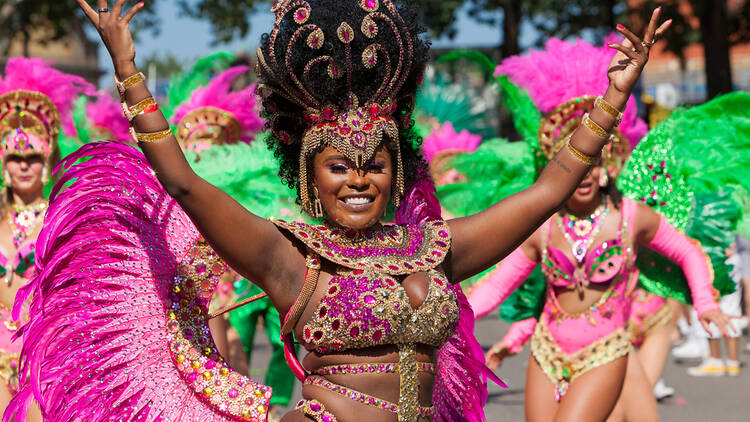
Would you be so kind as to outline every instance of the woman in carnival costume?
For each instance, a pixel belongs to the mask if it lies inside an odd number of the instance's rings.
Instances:
[[[0,315],[3,322],[0,326],[0,379],[0,406],[4,409],[19,387],[19,356],[22,346],[20,340],[12,341],[18,329],[29,317],[26,302],[21,302],[17,313],[10,314],[19,289],[34,275],[35,244],[48,206],[42,191],[60,155],[57,144],[61,129],[71,135],[75,135],[71,114],[75,97],[81,92],[93,92],[93,87],[78,76],[68,75],[50,67],[48,63],[38,59],[14,58],[8,60],[4,76],[0,81],[0,134],[2,141],[0,148],[4,186],[0,200],[2,219],[0,223],[0,292]],[[29,412],[29,420],[42,420],[37,408]]]
[[[627,173],[625,194],[638,199],[621,199],[614,183],[631,148],[644,132],[645,125],[637,120],[634,109],[629,106],[611,144],[605,149],[600,166],[595,166],[559,214],[547,222],[472,291],[470,301],[478,317],[485,315],[506,299],[520,285],[525,292],[511,301],[530,312],[509,333],[488,355],[490,365],[495,366],[507,355],[519,352],[526,339],[532,336],[532,353],[527,374],[527,420],[548,420],[563,416],[586,420],[604,420],[612,413],[621,389],[629,417],[642,420],[659,418],[649,388],[641,388],[646,379],[637,360],[627,358],[633,348],[627,330],[633,290],[638,280],[638,268],[654,266],[635,262],[638,245],[653,249],[681,265],[690,284],[696,306],[703,316],[718,317],[725,326],[728,319],[717,310],[711,287],[713,270],[698,247],[640,200],[666,213],[681,229],[690,210],[684,204],[686,199],[671,192],[687,193],[686,188],[675,189],[670,185],[672,177],[664,164],[653,165],[654,154],[641,154],[628,166],[643,166]],[[607,64],[610,58],[606,49],[593,47],[581,41],[569,43],[553,39],[546,44],[548,50],[506,60],[497,70],[505,99],[515,110],[515,123],[528,142],[532,137],[540,147],[527,149],[519,143],[527,158],[521,159],[522,165],[533,166],[564,145],[566,134],[596,103],[595,97],[587,95],[605,82],[596,77],[596,69]],[[524,282],[540,262],[547,283]],[[477,157],[468,154],[463,161],[478,163],[475,168],[482,169],[482,150]],[[590,400],[590,394],[598,394],[597,406],[581,405],[580,400]],[[511,82],[525,88],[535,104],[529,104],[527,95]],[[448,203],[455,203],[454,192],[448,192]],[[566,83],[574,73],[577,86]],[[509,162],[507,173],[519,166]],[[638,183],[634,182],[633,172],[638,172]],[[651,150],[654,141],[643,146]],[[664,199],[653,200],[663,193]],[[673,286],[680,283],[661,283]]]
[[[608,73],[611,83],[588,125],[577,130],[534,186],[476,215],[446,222],[430,211],[435,202],[425,172],[410,125],[414,99],[428,56],[414,10],[383,0],[274,2],[275,25],[258,50],[261,97],[272,134],[268,139],[281,162],[281,177],[297,189],[303,209],[323,221],[317,225],[260,219],[193,173],[161,112],[147,109],[152,99],[134,63],[134,50],[128,26],[142,3],[122,14],[125,0],[118,0],[111,10],[100,0],[96,10],[82,0],[78,0],[110,51],[136,139],[152,168],[134,150],[114,144],[88,145],[69,159],[90,158],[66,172],[67,189],[55,191],[49,210],[51,224],[40,234],[40,272],[26,293],[34,292],[33,306],[41,316],[27,325],[23,332],[30,378],[13,402],[15,412],[34,395],[51,420],[91,419],[188,420],[264,420],[271,392],[227,367],[206,334],[206,306],[224,266],[215,251],[234,269],[261,287],[284,317],[282,331],[289,345],[296,338],[309,352],[301,365],[288,351],[293,371],[304,380],[303,399],[283,420],[350,421],[484,420],[482,409],[487,397],[482,352],[472,334],[473,316],[457,283],[502,259],[560,206],[593,166],[647,60],[651,44],[670,24],[659,25],[656,11],[643,41],[622,27],[629,40],[611,47],[619,51]],[[399,225],[381,225],[379,221],[392,199]],[[705,316],[723,325],[717,314]]]

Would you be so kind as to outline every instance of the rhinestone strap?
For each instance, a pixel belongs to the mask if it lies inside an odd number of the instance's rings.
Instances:
[[[431,418],[434,410],[433,406],[427,407],[418,407],[416,414],[412,419],[403,419],[399,405],[393,403],[352,389],[332,382],[324,378],[313,375],[305,379],[305,384],[318,386],[324,388],[355,401],[374,407],[382,409],[399,415],[399,421],[405,421],[412,422],[417,420],[417,417]]]
[[[323,404],[316,400],[300,400],[295,409],[304,415],[309,416],[316,422],[338,422],[336,417],[332,413],[328,412]]]
[[[312,373],[320,376],[331,375],[369,374],[388,373],[392,373],[399,372],[400,366],[398,363],[390,363],[386,364],[380,363],[364,363],[360,364],[353,364],[335,365],[322,367]],[[417,367],[419,372],[424,372],[432,374],[436,374],[436,369],[434,363],[418,362]]]

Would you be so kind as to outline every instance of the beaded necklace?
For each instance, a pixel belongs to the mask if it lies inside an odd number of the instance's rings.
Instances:
[[[603,202],[590,216],[583,218],[567,213],[563,217],[557,216],[557,223],[559,228],[570,245],[572,253],[578,264],[582,264],[593,241],[601,228],[603,223],[610,211],[606,199]]]
[[[16,248],[20,247],[26,240],[30,231],[37,226],[42,223],[44,213],[48,205],[46,200],[36,204],[25,206],[12,205],[10,224],[13,236],[13,242]]]

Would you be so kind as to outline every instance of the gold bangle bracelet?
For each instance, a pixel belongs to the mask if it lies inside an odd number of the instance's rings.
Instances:
[[[131,125],[130,132],[131,136],[134,141],[140,143],[153,143],[162,141],[172,136],[172,132],[171,128],[156,132],[148,133],[138,133]]]
[[[598,162],[598,157],[586,154],[582,152],[573,146],[571,142],[571,138],[569,138],[566,143],[566,147],[573,157],[580,162],[588,166],[593,166]]]
[[[132,122],[135,117],[143,112],[150,107],[158,105],[153,97],[149,97],[145,99],[130,107],[128,107],[127,103],[123,102],[122,105],[123,112],[125,116],[128,120]]]
[[[122,82],[117,79],[117,75],[115,73],[114,78],[115,84],[119,92],[121,97],[123,97],[126,91],[136,85],[146,81],[145,75],[141,72],[136,73],[127,78]]]
[[[608,132],[590,118],[588,113],[584,115],[583,121],[583,125],[601,139],[606,140],[610,139],[610,133]]]
[[[602,96],[598,96],[595,101],[595,106],[605,112],[611,116],[615,119],[615,126],[619,126],[624,116],[623,112],[622,112],[607,102]]]

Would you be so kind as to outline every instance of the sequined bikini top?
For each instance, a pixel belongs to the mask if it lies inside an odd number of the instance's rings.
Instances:
[[[575,265],[563,251],[549,245],[550,227],[550,221],[546,222],[543,228],[542,269],[545,276],[550,284],[557,287],[568,287],[585,286],[591,283],[608,283],[624,270],[628,262],[631,249],[629,245],[625,244],[629,242],[628,223],[623,212],[622,219],[617,238],[608,240],[601,243],[585,257],[583,272],[577,272]]]
[[[450,247],[451,233],[445,221],[434,221],[422,225],[388,226],[366,231],[342,230],[272,219],[273,223],[291,233],[317,255],[338,265],[312,318],[303,327],[303,343],[307,349],[323,353],[384,345],[423,344],[435,347],[441,347],[452,334],[458,320],[458,302],[451,286],[440,266]],[[411,274],[426,271],[429,282],[428,293],[423,303],[416,309],[412,308],[405,290],[397,277]]]

